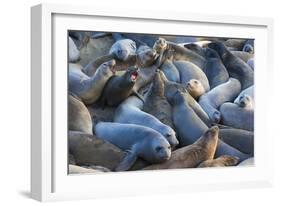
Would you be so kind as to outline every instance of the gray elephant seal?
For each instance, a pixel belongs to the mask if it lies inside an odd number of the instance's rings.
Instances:
[[[191,79],[195,79],[199,80],[202,84],[206,92],[210,90],[209,82],[208,79],[203,71],[199,67],[194,64],[190,62],[184,61],[174,61],[174,64],[178,70],[180,74],[180,81],[183,85],[187,86],[187,84]]]
[[[179,83],[180,81],[180,75],[178,70],[175,66],[171,60],[168,59],[164,61],[160,68],[162,70],[169,81],[175,82]]]
[[[252,86],[242,91],[239,95],[234,101],[234,103],[241,107],[248,109],[254,109],[254,86]]]
[[[239,163],[239,158],[227,155],[223,155],[215,159],[209,160],[207,160],[201,163],[198,167],[198,168],[209,167],[218,167],[233,166],[237,165],[238,161]]]
[[[195,167],[202,162],[206,160],[213,159],[215,152],[218,140],[218,127],[213,127],[209,129],[193,144],[173,151],[170,160],[167,161],[161,164],[152,165],[145,168],[143,169],[145,170],[166,169],[187,168],[191,168]]]
[[[199,102],[199,103],[204,110],[208,115],[211,121],[215,122],[213,123],[217,123],[219,122],[221,118],[221,114],[220,113],[217,109],[224,103],[233,101],[235,97],[239,94],[241,90],[241,86],[240,82],[236,79],[232,78],[230,78],[227,82],[220,85],[212,89],[212,90],[205,94],[200,97]]]
[[[100,66],[97,71],[93,77],[89,77],[79,70],[69,70],[69,74],[68,87],[69,91],[70,91],[76,95],[86,104],[91,104],[97,101],[98,99],[101,95],[105,85],[106,85],[107,81],[112,77],[115,71],[114,70],[115,62],[116,61],[112,60],[110,61],[105,63]]]
[[[92,134],[92,122],[90,114],[88,110],[81,100],[76,97],[73,95],[69,94],[68,97],[68,130],[71,130],[84,132],[88,134]]]
[[[184,47],[194,52],[203,57],[205,57],[205,52],[204,48],[203,48],[199,45],[195,43],[187,43],[189,44],[184,44]]]
[[[221,115],[222,119],[221,117],[222,124],[230,126],[235,128],[242,129],[250,131],[253,131],[254,129],[254,111],[240,107],[236,104],[232,103],[224,103],[220,108]]]
[[[200,68],[203,68],[205,65],[205,58],[192,51],[175,43],[167,41],[163,38],[159,38],[159,39],[155,41],[155,43],[153,47],[160,56],[159,57],[159,63],[164,62],[167,51],[168,53],[172,53],[173,60],[183,60],[191,62],[196,65]],[[170,55],[171,54],[167,55],[170,56]]]
[[[235,50],[240,51],[242,50],[244,45],[246,41],[245,39],[229,39],[223,42],[226,47],[236,48],[235,49]]]
[[[217,53],[217,52],[212,49],[208,48],[206,48],[205,51],[206,65],[203,70],[209,80],[210,88],[213,88],[219,85],[228,81],[229,77],[228,71],[227,70],[223,64],[220,57]]]
[[[247,154],[253,155],[254,153],[254,133],[250,131],[239,129],[230,128],[228,129],[220,129],[219,138],[226,143],[244,153]]]
[[[121,76],[119,76],[115,75],[110,78],[106,84],[103,90],[102,96],[101,97],[100,102],[103,108],[106,105],[111,106],[115,106],[119,104],[128,97],[133,94],[134,94],[141,98],[142,100],[142,97],[133,89],[136,81],[138,77],[138,68],[134,67],[131,67],[127,69],[127,71]]]
[[[164,82],[161,77],[161,72],[164,73],[161,71],[157,70],[155,74],[153,79],[153,83],[151,89],[149,90],[144,102],[143,111],[144,111],[152,115],[162,122],[164,124],[174,129],[174,125],[172,119],[172,108],[165,96],[165,87]]]
[[[176,137],[175,131],[170,127],[166,125],[161,122],[155,117],[145,112],[141,111],[142,105],[143,107],[143,102],[139,99],[137,97],[131,96],[133,97],[130,97],[119,105],[115,112],[114,118],[114,122],[121,123],[130,124],[134,124],[148,127],[155,130],[164,136],[171,146],[173,148],[175,148],[178,144],[179,143]]]
[[[136,160],[138,156],[139,157],[151,163],[158,163],[166,161],[170,159],[171,153],[171,149],[170,145],[166,139],[162,135],[156,131],[147,127],[132,124],[128,124],[112,123],[99,122],[95,127],[95,132],[98,137],[111,143],[122,149],[127,151],[127,155],[120,164],[114,171],[121,171],[128,170]]]
[[[128,58],[128,57],[136,54],[136,44],[133,40],[129,39],[122,39],[117,41],[116,41],[112,46],[109,52],[110,55],[113,55],[118,59],[122,61],[126,61]]]
[[[246,64],[248,60],[254,57],[254,55],[250,53],[242,51],[231,51],[231,53],[237,57],[238,57],[244,61]]]
[[[237,79],[241,82],[242,88],[243,89],[248,88],[248,87],[253,85],[254,81],[254,75],[253,71],[250,66],[238,57],[234,55],[227,49],[223,43],[219,42],[213,42],[208,45],[208,47],[213,49],[219,54],[221,58],[223,63],[228,71],[231,78],[232,77]]]

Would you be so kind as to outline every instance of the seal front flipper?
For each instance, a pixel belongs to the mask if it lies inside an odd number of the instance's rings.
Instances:
[[[133,151],[129,150],[125,151],[127,152],[126,155],[120,163],[115,169],[115,171],[125,171],[131,168],[131,167],[135,162],[137,159],[137,154]]]

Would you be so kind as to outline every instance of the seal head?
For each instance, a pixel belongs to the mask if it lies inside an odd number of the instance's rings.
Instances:
[[[200,81],[196,79],[191,79],[187,84],[187,89],[190,94],[193,98],[197,99],[206,92],[205,91],[205,90],[201,82],[202,81]]]

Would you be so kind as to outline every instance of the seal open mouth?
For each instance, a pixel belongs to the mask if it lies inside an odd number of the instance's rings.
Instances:
[[[135,72],[132,72],[131,76],[131,80],[134,81],[136,80],[138,76],[138,72],[137,71],[133,71]]]

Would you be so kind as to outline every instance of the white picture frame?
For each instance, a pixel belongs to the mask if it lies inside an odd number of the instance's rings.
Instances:
[[[32,62],[31,106],[32,110],[31,147],[31,197],[37,200],[45,201],[107,197],[142,194],[199,191],[226,189],[234,189],[250,187],[268,187],[273,185],[273,134],[270,130],[270,123],[267,108],[271,107],[271,102],[266,100],[262,95],[267,89],[263,86],[265,82],[269,88],[272,83],[268,78],[274,75],[272,54],[273,50],[273,20],[268,18],[194,14],[173,12],[168,15],[164,12],[157,11],[117,10],[110,8],[96,8],[90,7],[50,4],[41,4],[31,8],[31,23],[32,27],[31,36]],[[67,103],[67,33],[69,29],[81,30],[114,31],[188,35],[199,36],[213,36],[249,38],[255,38],[255,96],[256,100],[255,109],[255,165],[250,167],[241,167],[198,169],[190,169],[155,171],[137,172],[127,172],[72,176],[67,175]],[[268,93],[267,99],[272,95]]]

